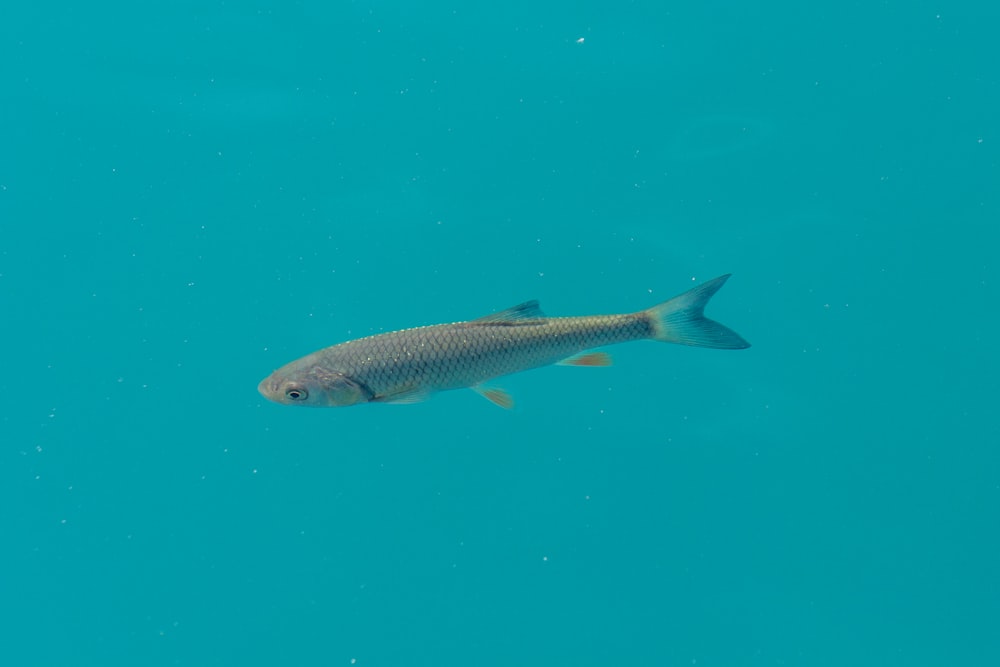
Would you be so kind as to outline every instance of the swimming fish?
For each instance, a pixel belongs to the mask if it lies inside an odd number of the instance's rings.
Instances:
[[[610,366],[610,358],[606,353],[590,351],[601,346],[643,339],[720,349],[742,349],[750,346],[738,333],[702,315],[707,302],[729,278],[729,273],[702,284],[678,296],[643,311],[625,314],[575,317],[546,317],[535,300],[471,321],[425,326],[369,336],[327,347],[281,367],[259,383],[258,390],[266,398],[279,404],[316,407],[348,406],[363,403],[414,403],[425,399],[437,391],[469,387],[503,408],[513,407],[513,401],[505,391],[486,384],[497,377],[552,364],[587,366]]]

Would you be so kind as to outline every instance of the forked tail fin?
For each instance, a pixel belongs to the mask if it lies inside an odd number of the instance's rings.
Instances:
[[[731,275],[727,274],[702,284],[684,293],[644,311],[650,319],[655,340],[686,345],[722,349],[741,349],[750,347],[749,343],[734,331],[719,323],[704,317],[703,312],[706,305],[711,298],[723,285]]]

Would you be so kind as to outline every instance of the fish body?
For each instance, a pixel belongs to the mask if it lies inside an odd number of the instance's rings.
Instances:
[[[420,401],[437,391],[470,387],[504,408],[513,405],[508,394],[486,385],[493,378],[556,363],[599,366],[610,363],[606,354],[586,352],[610,344],[646,339],[722,349],[742,349],[750,345],[734,331],[703,316],[704,305],[730,276],[726,275],[702,284],[679,296],[644,311],[628,314],[549,318],[544,315],[535,300],[475,320],[413,328],[356,339],[325,348],[277,369],[257,387],[263,396],[277,403],[316,407],[336,407],[368,402],[405,403]]]

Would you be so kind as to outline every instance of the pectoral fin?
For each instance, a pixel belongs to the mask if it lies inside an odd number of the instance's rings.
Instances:
[[[373,402],[379,402],[397,404],[405,404],[421,402],[429,398],[431,392],[425,387],[416,386],[414,387],[409,387],[379,395],[377,395],[370,400]]]

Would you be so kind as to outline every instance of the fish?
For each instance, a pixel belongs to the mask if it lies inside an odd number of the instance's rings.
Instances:
[[[751,345],[733,330],[704,316],[705,305],[730,277],[728,273],[645,310],[623,314],[547,318],[534,300],[474,320],[412,328],[354,339],[321,349],[275,370],[257,385],[260,395],[283,406],[340,407],[368,403],[408,404],[423,401],[438,391],[470,388],[502,408],[512,408],[513,400],[507,392],[491,384],[495,378],[553,364],[581,366],[610,366],[612,358],[598,347],[646,339],[691,346],[721,349],[745,349]]]

